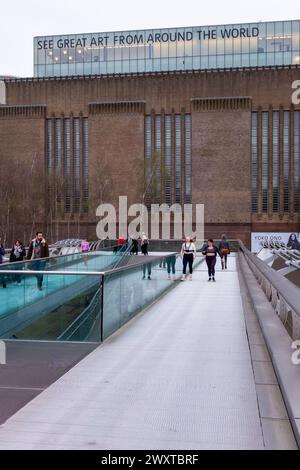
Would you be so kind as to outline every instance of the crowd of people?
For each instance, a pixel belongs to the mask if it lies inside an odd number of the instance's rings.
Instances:
[[[20,262],[25,260],[32,261],[30,268],[34,271],[44,271],[46,262],[41,260],[49,257],[49,248],[47,243],[44,237],[43,232],[37,231],[34,239],[30,242],[27,254],[25,247],[21,240],[16,240],[14,244],[9,253],[9,262],[13,263]],[[43,274],[36,274],[37,282],[37,286],[40,291],[43,287]],[[0,264],[3,264],[3,259],[6,253],[3,245],[1,242],[0,247]],[[21,284],[21,273],[17,273],[13,275],[13,281],[17,284]],[[5,276],[1,275],[1,283],[3,288],[7,287]],[[20,268],[21,271],[21,265]]]
[[[26,255],[25,247],[21,240],[16,240],[9,253],[9,261],[12,263],[21,262],[25,260],[32,261],[30,269],[34,271],[44,271],[46,263],[45,258],[49,258],[49,247],[42,231],[37,231],[35,237],[30,243],[29,248]],[[215,276],[217,257],[220,256],[222,270],[227,270],[227,259],[230,252],[230,247],[226,235],[222,235],[221,240],[218,245],[214,243],[213,239],[209,238],[200,251],[205,258],[208,272],[208,281],[216,282]],[[197,252],[194,240],[187,236],[181,247],[180,253],[182,260],[182,272],[181,281],[192,280],[193,276],[193,267]],[[130,254],[134,256],[138,255],[140,250],[142,255],[149,256],[149,240],[145,233],[143,233],[139,239],[133,238],[126,238],[122,235],[119,235],[118,244],[115,250],[116,251],[126,248]],[[164,270],[166,266],[168,279],[176,280],[176,255],[172,254],[159,264]],[[151,261],[143,264],[143,279],[151,280],[152,266]],[[88,240],[82,240],[80,250],[83,254],[88,253],[90,249]],[[36,273],[37,285],[39,290],[43,290],[43,274]],[[0,243],[0,264],[3,264],[3,259],[6,253],[3,244]],[[17,272],[13,277],[14,284],[21,284],[21,274]],[[4,289],[7,287],[5,276],[0,276],[0,283]]]
[[[225,234],[223,234],[218,245],[214,243],[213,239],[208,239],[201,249],[202,254],[205,256],[208,272],[208,281],[215,282],[215,269],[218,255],[220,257],[222,270],[227,270],[227,260],[230,253],[230,247]],[[191,238],[187,236],[181,247],[180,253],[183,267],[181,280],[183,281],[187,279],[187,269],[189,272],[188,279],[192,281],[193,267],[196,256],[196,247],[194,242]],[[147,256],[149,247],[149,239],[143,231],[141,238],[137,239],[133,237],[125,238],[122,234],[118,240],[118,244],[116,251],[120,250],[125,246],[127,247],[131,255],[138,255],[140,250],[143,255]],[[167,269],[168,279],[176,280],[176,255],[168,257],[160,263],[160,268]],[[149,281],[151,278],[151,263],[143,264],[143,279],[146,279],[146,271]]]

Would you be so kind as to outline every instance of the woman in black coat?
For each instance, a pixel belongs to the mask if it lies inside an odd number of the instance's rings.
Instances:
[[[10,262],[19,262],[23,261],[26,255],[26,251],[25,248],[20,240],[16,240],[16,241],[10,253]],[[17,273],[14,277],[14,281],[18,283],[19,285],[21,282],[21,275]]]

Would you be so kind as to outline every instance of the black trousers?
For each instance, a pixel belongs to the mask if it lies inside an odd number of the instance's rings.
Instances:
[[[183,254],[183,272],[184,276],[186,273],[187,263],[189,266],[189,273],[192,274],[193,272],[193,267],[194,257],[193,253]]]
[[[216,256],[206,256],[206,261],[208,269],[208,273],[209,277],[214,276],[215,276],[215,270],[216,260]]]

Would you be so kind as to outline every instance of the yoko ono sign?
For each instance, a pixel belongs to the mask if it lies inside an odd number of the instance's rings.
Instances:
[[[215,28],[195,29],[188,31],[176,30],[161,32],[139,32],[135,33],[131,32],[120,34],[113,33],[77,36],[72,38],[68,37],[57,37],[45,39],[36,38],[37,50],[45,50],[74,48],[116,46],[146,45],[158,43],[179,42],[200,41],[221,39],[254,38],[259,36],[259,27],[225,27],[219,29]]]

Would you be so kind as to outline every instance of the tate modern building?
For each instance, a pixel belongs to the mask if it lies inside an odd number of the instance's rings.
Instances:
[[[149,30],[125,31],[38,37],[34,38],[34,77],[5,80],[6,102],[0,106],[0,156],[2,165],[9,159],[32,164],[33,157],[45,191],[41,203],[45,209],[39,223],[46,227],[50,211],[59,226],[59,236],[71,235],[79,230],[82,237],[95,239],[96,207],[103,202],[116,204],[120,195],[127,195],[129,203],[205,204],[205,235],[219,238],[224,231],[229,238],[240,238],[249,245],[252,233],[300,232],[300,20]]]

